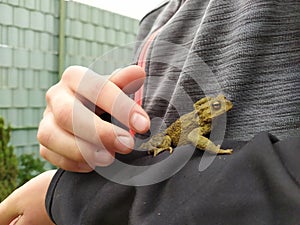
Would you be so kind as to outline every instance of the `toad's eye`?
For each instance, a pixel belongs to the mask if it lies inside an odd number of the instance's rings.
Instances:
[[[221,102],[219,101],[214,101],[211,105],[214,110],[218,110],[221,109]]]

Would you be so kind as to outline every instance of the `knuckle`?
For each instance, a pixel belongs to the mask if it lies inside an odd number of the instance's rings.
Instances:
[[[86,162],[85,161],[80,151],[75,151],[72,156],[72,160],[76,162],[82,163]]]
[[[42,145],[40,145],[40,149],[39,150],[40,156],[44,158],[45,160],[49,161],[47,151],[48,151],[47,148]]]
[[[52,108],[55,119],[55,120],[59,126],[60,125],[64,127],[68,126],[70,122],[70,118],[72,118],[72,108],[68,102],[61,102],[54,108],[56,109],[53,109]]]
[[[65,170],[77,172],[80,172],[81,170],[78,165],[78,163],[71,161],[68,159],[64,157],[62,157],[56,162],[55,163],[56,166]]]
[[[57,166],[64,169],[69,169],[70,165],[70,161],[63,157],[60,157],[58,161],[57,159],[56,166]]]
[[[113,142],[116,138],[116,136],[114,132],[113,132],[109,129],[102,129],[99,131],[98,138],[98,142],[99,140],[98,146],[102,146],[102,148],[105,148],[107,150],[111,150],[111,148],[114,148],[111,143],[113,143]]]
[[[65,83],[69,83],[73,78],[74,73],[76,73],[80,67],[78,66],[70,66],[66,68],[63,73],[61,77],[61,81]]]
[[[45,95],[47,103],[51,103],[51,101],[53,98],[55,91],[55,90],[57,86],[58,85],[54,85],[48,89],[46,93],[46,97]]]
[[[37,134],[37,138],[40,143],[45,146],[49,146],[48,145],[51,141],[52,140],[52,136],[53,132],[51,132],[51,130],[49,126],[47,124],[49,123],[46,123],[44,119],[43,119],[40,124]]]

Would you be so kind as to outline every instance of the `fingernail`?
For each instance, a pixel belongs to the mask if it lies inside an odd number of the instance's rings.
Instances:
[[[131,119],[131,124],[134,128],[136,131],[141,132],[146,131],[148,129],[148,125],[149,123],[147,118],[140,114],[135,112],[132,116]]]
[[[93,163],[95,167],[96,166],[107,166],[111,164],[114,160],[114,155],[111,155],[113,154],[107,151],[108,150],[100,149],[102,150],[97,151],[95,156],[96,156]]]
[[[120,151],[124,151],[128,149],[129,148],[133,148],[134,143],[132,138],[128,136],[118,136],[115,141],[114,144],[116,148]]]

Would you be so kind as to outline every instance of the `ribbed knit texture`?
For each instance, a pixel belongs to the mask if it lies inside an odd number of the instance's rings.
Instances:
[[[180,114],[192,110],[192,103],[205,95],[225,94],[234,104],[234,109],[227,114],[227,123],[226,138],[238,140],[248,140],[261,131],[268,131],[281,139],[290,136],[299,136],[300,132],[300,2],[292,0],[285,1],[263,0],[188,0],[179,8],[182,3],[180,0],[174,0],[148,15],[141,23],[141,30],[138,39],[143,40],[150,31],[167,24],[158,35],[149,52],[146,71],[148,76],[145,87],[144,97],[144,107],[152,118],[160,117],[167,126],[176,119]]]

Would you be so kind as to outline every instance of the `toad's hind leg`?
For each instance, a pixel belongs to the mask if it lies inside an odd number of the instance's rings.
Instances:
[[[220,149],[220,145],[216,145],[210,140],[202,135],[201,131],[198,127],[190,132],[188,136],[188,140],[195,146],[199,149],[200,149],[211,152],[211,153],[216,154],[232,154],[233,150],[231,149]]]
[[[140,146],[141,149],[147,149],[149,154],[153,154],[155,156],[164,151],[168,151],[171,153],[173,152],[173,148],[171,147],[172,141],[170,137],[170,136],[163,134],[160,133],[160,134],[155,135],[148,141]]]

